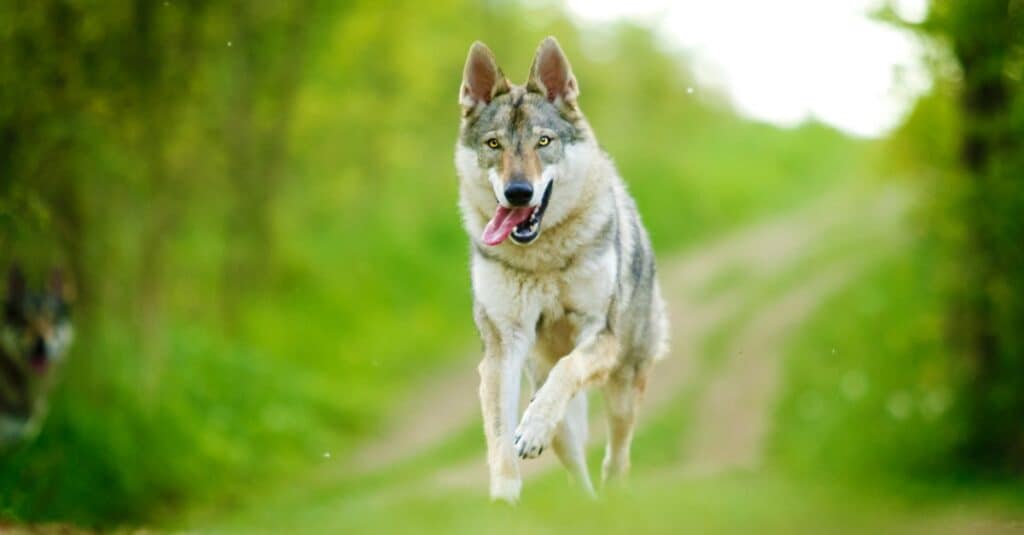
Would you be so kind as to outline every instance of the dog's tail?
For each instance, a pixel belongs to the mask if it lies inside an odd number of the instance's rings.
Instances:
[[[655,362],[664,359],[668,354],[670,349],[669,330],[669,320],[666,306],[661,294],[660,285],[654,284],[651,312],[651,323],[653,327],[653,337],[652,335],[653,346],[652,357]]]

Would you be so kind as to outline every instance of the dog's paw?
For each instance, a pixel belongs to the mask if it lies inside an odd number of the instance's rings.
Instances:
[[[605,455],[602,465],[602,482],[607,485],[623,485],[628,476],[630,468],[630,462],[628,458],[617,458]]]
[[[545,448],[549,444],[558,422],[553,422],[549,419],[538,414],[532,403],[527,409],[520,424],[517,429],[513,444],[515,450],[518,456],[524,459],[537,457],[542,454]]]
[[[514,506],[519,501],[522,485],[521,479],[515,479],[498,477],[492,478],[490,486],[490,497],[492,502],[504,502]]]

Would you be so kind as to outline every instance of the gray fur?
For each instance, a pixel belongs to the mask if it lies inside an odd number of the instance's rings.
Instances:
[[[553,441],[560,458],[585,489],[591,489],[579,440],[586,421],[580,422],[578,398],[586,387],[603,385],[613,426],[603,471],[606,479],[625,473],[636,400],[641,396],[650,365],[667,352],[667,319],[655,274],[654,253],[636,207],[608,156],[602,152],[576,101],[579,89],[558,43],[549,37],[539,47],[528,85],[508,84],[486,46],[476,43],[471,51],[461,95],[483,95],[461,100],[464,112],[456,149],[456,164],[460,178],[460,207],[471,244],[474,315],[486,351],[481,365],[481,397],[488,443],[492,498],[516,501],[521,487],[515,455],[525,458],[537,456]],[[550,182],[552,190],[541,225],[542,234],[525,246],[506,241],[488,247],[480,235],[497,208],[496,192],[511,179],[531,181],[537,189]],[[518,374],[528,366],[538,389],[514,434],[512,430],[518,406]],[[472,86],[480,80],[494,83],[496,89]],[[539,145],[540,132],[550,137],[550,143]],[[501,147],[487,146],[493,138]]]
[[[18,268],[12,268],[8,282],[8,289],[0,310],[0,448],[30,438],[37,431],[46,413],[47,397],[53,381],[53,368],[61,362],[71,342],[73,331],[67,298],[59,272],[53,273],[48,287],[41,291],[28,288]]]
[[[464,145],[477,147],[478,164],[482,167],[496,167],[502,172],[500,152],[485,147],[485,141],[495,135],[504,147],[512,148],[517,157],[522,157],[524,147],[534,146],[539,136],[534,128],[543,128],[555,132],[555,142],[536,153],[544,164],[551,164],[564,157],[565,145],[584,141],[587,131],[584,124],[577,122],[581,118],[558,109],[541,95],[528,92],[522,87],[513,87],[511,91],[497,97],[489,104],[467,118],[460,130],[460,140]]]

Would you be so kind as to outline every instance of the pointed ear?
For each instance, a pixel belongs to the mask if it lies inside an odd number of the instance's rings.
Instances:
[[[26,283],[20,268],[16,263],[9,268],[8,277],[7,299],[10,301],[16,300],[23,296],[26,289]]]
[[[477,40],[470,48],[464,69],[463,80],[460,88],[459,101],[463,108],[464,112],[468,112],[480,104],[487,104],[495,97],[509,91],[509,85],[504,75],[498,66],[493,54],[487,46]]]
[[[527,86],[528,90],[545,95],[549,101],[558,104],[562,102],[574,106],[579,93],[576,79],[572,72],[569,62],[557,41],[554,37],[549,36],[540,43],[532,66]]]

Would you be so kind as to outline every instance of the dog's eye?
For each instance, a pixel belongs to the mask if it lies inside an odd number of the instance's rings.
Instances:
[[[550,144],[551,140],[552,139],[548,136],[545,135],[540,137],[538,141],[538,145],[542,147],[547,146]]]
[[[489,138],[485,143],[489,148],[494,149],[498,149],[500,146],[500,144],[496,138]]]

